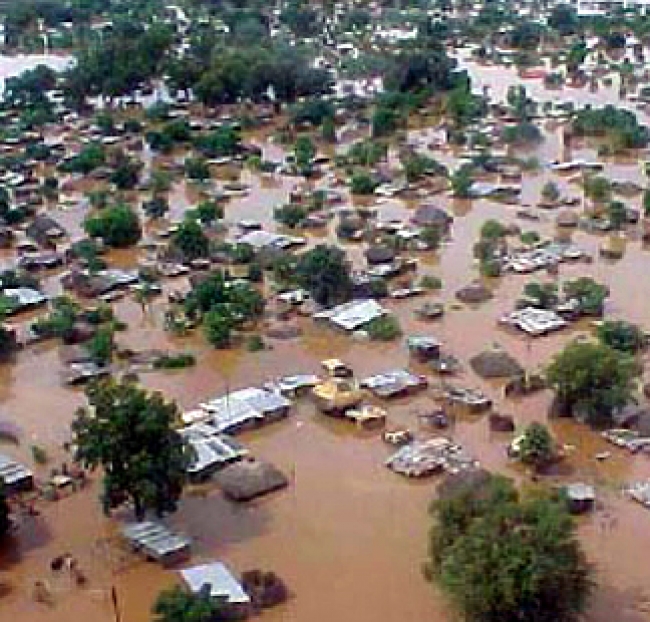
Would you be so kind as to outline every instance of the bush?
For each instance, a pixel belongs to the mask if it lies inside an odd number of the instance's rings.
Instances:
[[[433,275],[424,275],[420,281],[420,286],[428,290],[438,290],[442,289],[442,281],[440,278]]]
[[[84,222],[84,228],[89,237],[101,238],[105,244],[112,247],[121,248],[132,246],[140,240],[142,232],[140,223],[137,215],[128,205],[119,204],[112,207],[107,207],[98,214],[87,218]]]
[[[376,318],[369,323],[366,330],[372,339],[378,341],[391,341],[397,339],[403,334],[398,319],[392,315],[387,315]]]
[[[196,365],[196,359],[194,355],[190,353],[181,353],[179,354],[165,354],[155,360],[153,365],[155,369],[180,369],[190,367]]]
[[[255,334],[250,336],[247,340],[246,345],[246,349],[250,352],[256,352],[264,350],[266,347],[264,341],[260,335]]]
[[[378,186],[378,182],[370,175],[366,173],[362,173],[358,172],[353,175],[350,184],[352,194],[361,195],[369,195],[373,194],[374,190]]]

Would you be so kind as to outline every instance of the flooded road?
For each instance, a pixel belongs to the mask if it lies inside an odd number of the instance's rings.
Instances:
[[[377,433],[359,432],[346,423],[319,415],[307,399],[299,401],[288,420],[240,437],[254,455],[277,464],[291,479],[289,489],[243,507],[226,501],[214,487],[192,488],[169,523],[194,539],[193,562],[220,559],[238,572],[254,568],[273,570],[285,580],[293,595],[286,605],[262,614],[270,622],[356,622],[451,621],[444,599],[421,575],[427,548],[428,506],[435,495],[436,479],[412,483],[390,472],[383,464],[390,452]],[[588,324],[533,341],[497,327],[497,319],[512,308],[525,283],[532,279],[567,279],[588,275],[607,284],[612,292],[607,304],[607,316],[629,319],[650,331],[648,308],[648,250],[631,235],[623,259],[611,263],[597,253],[603,238],[575,230],[571,239],[595,258],[593,263],[562,264],[559,277],[510,275],[488,283],[496,297],[478,307],[458,305],[453,294],[478,276],[471,250],[485,219],[494,218],[552,237],[556,235],[555,212],[541,212],[540,222],[525,222],[516,217],[517,207],[481,200],[461,202],[438,194],[431,200],[455,215],[451,237],[437,254],[420,255],[420,274],[431,273],[443,279],[443,291],[425,297],[447,304],[443,320],[424,324],[413,315],[423,298],[385,303],[398,316],[405,334],[434,335],[463,362],[464,369],[453,384],[483,389],[495,402],[495,410],[513,416],[519,428],[532,421],[545,421],[551,393],[543,392],[524,399],[503,401],[500,385],[478,379],[466,363],[471,356],[497,342],[529,369],[541,369],[570,339],[591,329]],[[99,477],[87,488],[57,502],[39,504],[40,517],[22,516],[12,543],[1,552],[0,571],[7,590],[0,604],[0,621],[61,622],[80,619],[102,622],[116,619],[110,594],[113,587],[124,622],[149,622],[151,605],[159,590],[176,582],[177,575],[131,556],[115,534],[116,522],[103,518],[97,501]],[[161,391],[187,408],[232,389],[255,385],[284,374],[319,371],[319,361],[336,355],[351,365],[359,377],[411,364],[404,343],[382,344],[361,343],[301,317],[302,337],[291,340],[267,339],[271,349],[253,354],[240,349],[223,352],[208,348],[200,332],[186,337],[171,337],[163,331],[164,300],[156,300],[146,312],[128,298],[114,305],[119,318],[129,323],[128,331],[116,334],[118,343],[133,349],[193,350],[198,366],[183,371],[141,374],[143,386]],[[603,507],[580,522],[580,535],[597,570],[600,584],[589,617],[590,622],[650,620],[638,607],[650,599],[647,569],[637,553],[650,547],[650,528],[647,511],[623,498],[620,490],[629,481],[650,477],[650,459],[613,450],[611,459],[600,463],[594,456],[610,447],[594,433],[573,422],[552,421],[552,430],[562,443],[573,446],[566,473],[548,479],[552,482],[585,481],[597,485]],[[16,423],[23,432],[20,447],[2,446],[2,450],[32,464],[30,445],[46,447],[51,464],[35,469],[42,479],[66,457],[62,449],[75,409],[83,403],[83,392],[61,386],[61,365],[55,345],[32,346],[17,355],[15,363],[0,367],[0,417]],[[245,171],[241,179],[250,185],[249,195],[228,202],[225,220],[255,219],[273,230],[273,208],[286,201],[298,178],[267,179]],[[464,415],[457,419],[452,434],[486,467],[523,480],[522,472],[508,462],[505,450],[510,436],[490,433],[486,416]],[[435,406],[432,391],[386,403],[390,426],[406,426],[426,437],[417,417]],[[521,203],[535,205],[544,182],[554,178],[567,194],[581,196],[581,188],[544,169],[525,176]],[[90,582],[83,589],[51,574],[48,563],[66,551],[77,557]],[[177,220],[199,196],[180,183],[170,193],[171,220]],[[606,162],[605,175],[645,184],[638,162]],[[552,129],[534,154],[543,162],[562,157],[560,129]],[[492,68],[484,72],[469,66],[478,83],[507,86],[517,80],[508,70]],[[381,220],[408,216],[414,205],[397,199],[375,202]],[[50,605],[33,602],[31,595],[34,580],[47,579],[55,601]],[[54,213],[74,229],[84,215],[81,209]],[[570,157],[596,158],[595,148],[578,144]],[[363,245],[344,245],[355,262],[361,262]],[[52,294],[59,290],[57,273],[45,279],[45,289]],[[533,96],[543,98],[545,91],[529,85],[542,83],[525,81]],[[118,264],[135,260],[132,253],[111,258]],[[409,139],[422,139],[430,130],[411,131]],[[615,91],[600,91],[595,101],[604,102]],[[169,289],[188,286],[181,280],[169,282]],[[308,235],[310,245],[324,239]],[[638,208],[640,196],[628,201]]]

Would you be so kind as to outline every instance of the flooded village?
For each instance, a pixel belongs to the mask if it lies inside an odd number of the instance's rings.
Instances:
[[[0,141],[0,478],[3,484],[0,554],[0,620],[176,622],[248,618],[279,621],[570,620],[641,622],[650,618],[650,582],[640,551],[650,546],[650,382],[645,368],[650,340],[646,276],[650,239],[650,41],[644,3],[429,2],[235,3],[139,1],[2,3]],[[493,602],[472,587],[485,575],[513,586],[513,603]],[[514,570],[496,570],[512,537],[532,557]],[[550,532],[569,577],[539,556]],[[481,550],[494,524],[505,544]],[[453,499],[471,499],[473,516],[465,517]],[[485,509],[504,503],[503,516]],[[532,542],[517,534],[534,528]]]

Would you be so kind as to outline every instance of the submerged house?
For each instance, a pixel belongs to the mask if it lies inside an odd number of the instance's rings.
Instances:
[[[232,615],[246,616],[251,610],[251,600],[239,581],[222,562],[212,562],[183,569],[180,572],[182,579],[190,591],[195,595],[206,591],[211,597],[227,604],[232,610]]]
[[[226,433],[231,433],[265,424],[286,417],[292,402],[281,395],[261,388],[250,387],[233,392],[200,405],[201,409],[210,414],[210,422],[217,432]]]
[[[17,462],[10,457],[0,453],[0,480],[9,494],[28,491],[32,489],[34,485],[34,480],[33,473],[25,466]]]
[[[247,456],[249,451],[239,443],[227,435],[220,434],[214,426],[204,423],[196,423],[179,431],[181,435],[193,449],[193,458],[187,469],[188,475],[193,479],[204,479],[220,469]]]
[[[49,216],[45,215],[37,215],[26,229],[26,235],[42,247],[52,247],[56,241],[66,236],[66,231],[59,223]]]
[[[190,551],[190,540],[184,536],[180,536],[174,533],[161,523],[149,521],[125,525],[122,529],[122,533],[133,549],[141,553],[147,558],[158,562],[166,566],[172,565],[189,557]]]
[[[317,320],[326,320],[337,327],[350,332],[356,330],[365,326],[375,319],[387,314],[387,310],[374,300],[371,299],[367,300],[358,300],[343,304],[327,310],[316,313],[313,317]]]

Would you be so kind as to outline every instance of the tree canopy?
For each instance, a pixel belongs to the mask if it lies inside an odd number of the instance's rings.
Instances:
[[[191,458],[190,450],[173,426],[180,416],[177,404],[166,401],[160,393],[148,393],[132,382],[111,380],[90,384],[86,392],[88,406],[77,411],[72,427],[76,452],[75,458],[87,468],[102,468],[104,475],[102,500],[106,513],[130,501],[138,519],[142,519],[149,509],[158,515],[175,510],[183,489],[187,466]]]
[[[347,301],[351,294],[352,286],[349,267],[346,261],[345,252],[336,246],[319,245],[300,256],[296,269],[296,277],[301,286],[308,290],[316,302],[323,305],[329,306]]]
[[[95,215],[88,217],[84,222],[84,229],[89,236],[102,239],[105,244],[112,247],[121,248],[134,245],[139,241],[142,233],[141,226],[138,216],[128,205],[120,203],[102,210]]]
[[[550,497],[522,498],[509,481],[492,476],[484,485],[462,487],[450,497],[438,500],[432,507],[434,523],[431,533],[430,571],[468,622],[571,622],[578,619],[586,605],[591,586],[590,568],[574,534],[574,526],[564,504]]]
[[[627,356],[605,345],[589,342],[573,342],[566,346],[553,360],[547,370],[547,379],[550,387],[554,389],[562,407],[570,414],[583,417],[591,424],[609,423],[614,413],[625,406],[632,399],[632,382],[635,370],[633,361]]]

